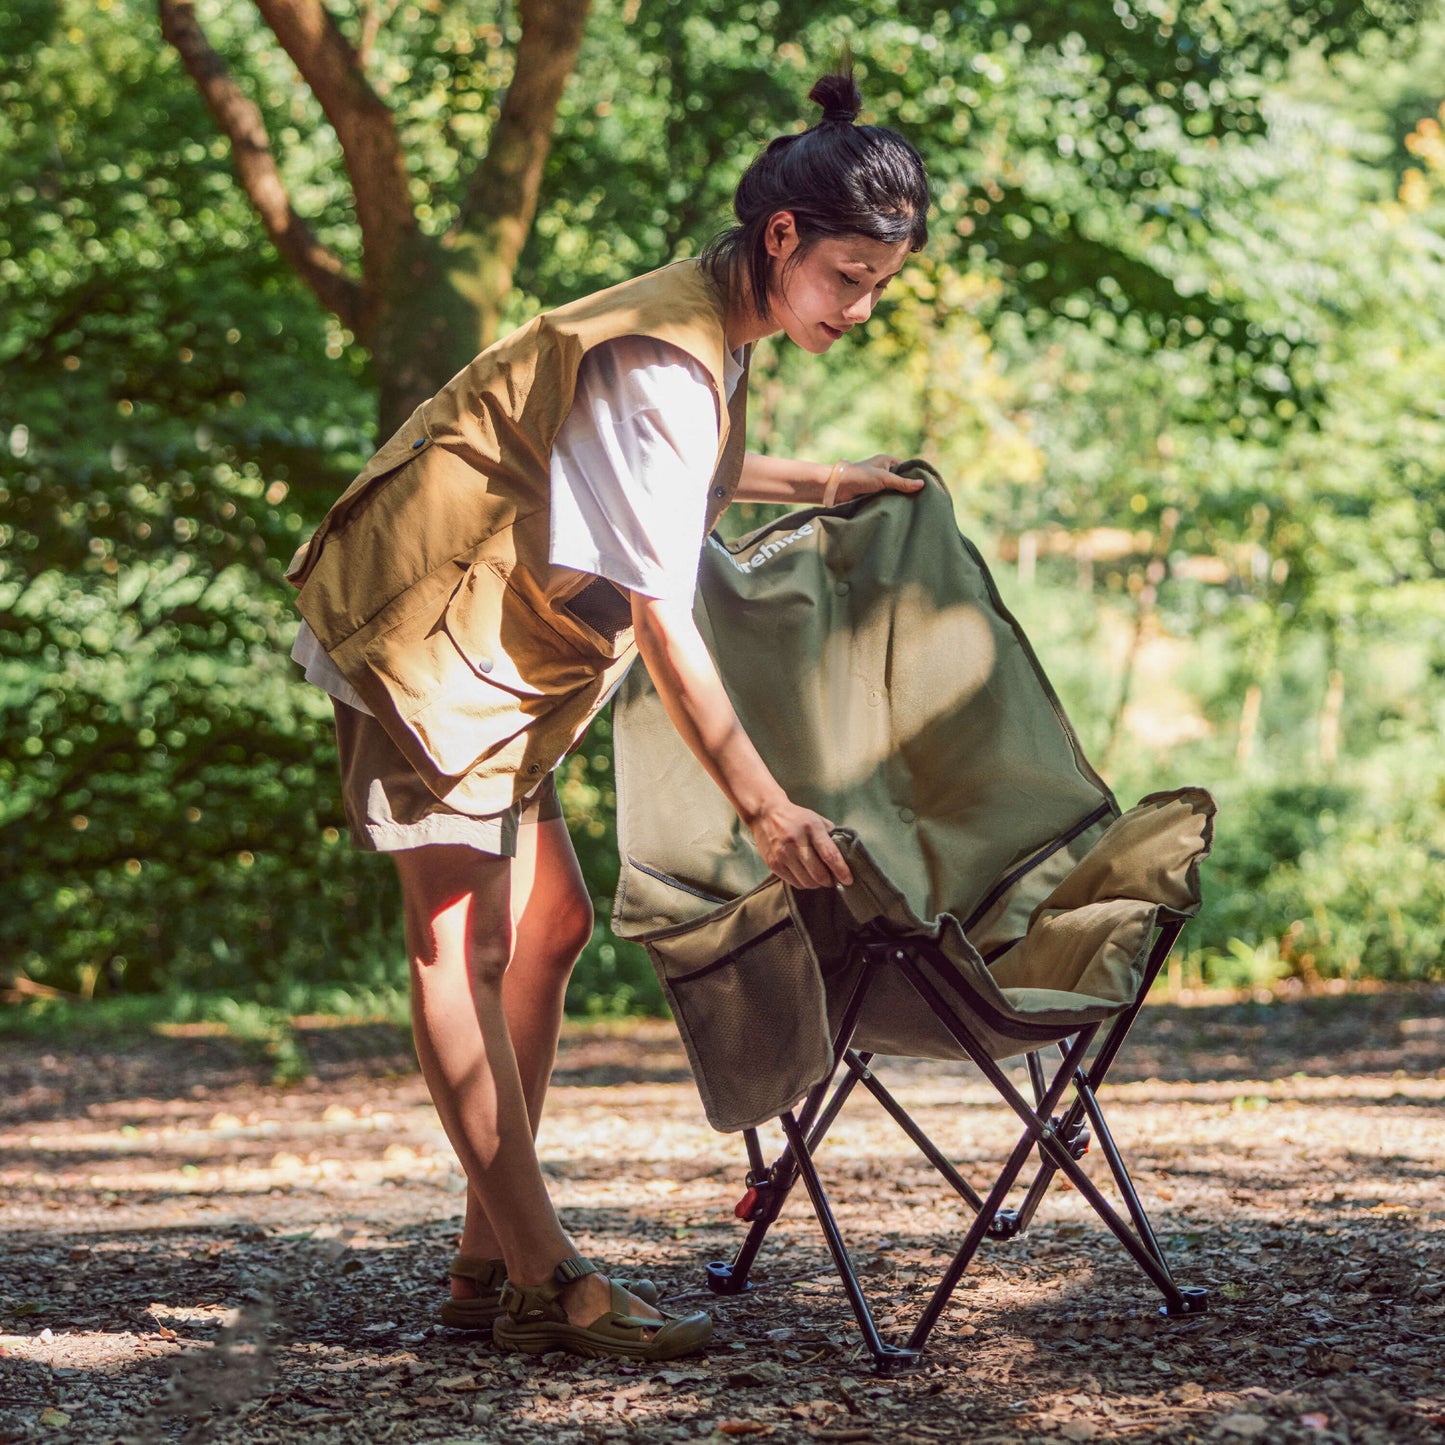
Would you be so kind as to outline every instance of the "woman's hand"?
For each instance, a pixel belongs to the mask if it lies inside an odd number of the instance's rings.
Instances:
[[[886,490],[917,492],[925,485],[922,480],[900,476],[890,468],[900,464],[902,459],[888,454],[879,454],[864,460],[856,461],[841,461],[835,465],[825,492],[831,488],[835,495],[824,502],[829,505],[835,500],[846,500]]]
[[[852,884],[852,875],[842,854],[831,837],[832,824],[818,814],[793,803],[780,794],[778,799],[746,822],[770,871],[795,888],[818,888]]]

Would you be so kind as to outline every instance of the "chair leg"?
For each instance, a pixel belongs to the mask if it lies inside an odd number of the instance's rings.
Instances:
[[[983,1200],[956,1168],[897,1101],[891,1093],[865,1065],[871,1055],[855,1055],[851,1050],[845,1061],[850,1069],[930,1163],[954,1189],[976,1211],[983,1207]]]
[[[876,966],[875,951],[865,946],[860,949],[863,966],[843,1014],[834,1043],[833,1065],[828,1075],[812,1088],[796,1118],[789,1112],[797,1138],[805,1144],[800,1152],[790,1134],[785,1148],[771,1168],[763,1168],[755,1130],[744,1131],[750,1160],[748,1188],[754,1199],[743,1198],[749,1209],[739,1215],[749,1220],[751,1227],[732,1261],[711,1261],[705,1266],[708,1286],[716,1294],[733,1295],[750,1290],[749,1273],[772,1222],[778,1217],[799,1175],[799,1160],[818,1147],[859,1079],[853,1070],[838,1083],[825,1107],[824,1103],[846,1057],[858,1017],[871,984]]]
[[[1182,1291],[1173,1279],[1134,1190],[1106,1127],[1102,1130],[1113,1156],[1109,1161],[1135,1223],[1143,1221],[1143,1228],[1137,1236],[1059,1139],[1055,1130],[1032,1111],[1000,1070],[995,1085],[1026,1124],[1039,1125],[1038,1144],[1048,1163],[1064,1174],[1166,1299],[1161,1311],[1169,1316],[1204,1312],[1207,1308],[1207,1292],[1200,1290]],[[1062,1084],[1073,1069],[1066,1063],[1055,1082]],[[1102,1126],[1103,1115],[1096,1110],[1090,1121]]]
[[[1208,1310],[1208,1291],[1177,1286],[1096,1095],[1144,1004],[1146,996],[1182,931],[1183,922],[1175,919],[1160,926],[1134,1003],[1114,1020],[1103,1043],[1086,1069],[1076,1071],[1074,1079],[1075,1097],[1059,1123],[1059,1132],[1067,1142],[1076,1132],[1085,1116],[1097,1138],[1141,1246],[1152,1258],[1163,1278],[1142,1266],[1166,1298],[1161,1313],[1171,1316],[1202,1313]],[[1029,1222],[1055,1174],[1057,1168],[1045,1158],[1029,1188],[1019,1212],[1021,1226]],[[1117,1235],[1120,1231],[1101,1214]]]
[[[1057,1132],[1077,1160],[1087,1149],[1088,1135],[1082,1128],[1084,1113],[1078,1087],[1087,1082],[1085,1072],[1077,1071],[1075,1077],[1075,1096],[1062,1116],[1053,1121]],[[1015,1214],[1017,1230],[1022,1233],[1031,1222],[1057,1171],[1050,1159],[1041,1155],[1039,1168],[1026,1191],[1024,1199]],[[1029,1055],[1030,1075],[1034,1082],[1036,1100],[1042,1097],[1043,1064],[1038,1052]],[[1061,1042],[1058,1047],[1061,1058],[1067,1058],[1068,1046]],[[1079,1143],[1081,1131],[1085,1135],[1082,1147]]]
[[[1066,1085],[1078,1078],[1083,1055],[1098,1030],[1089,1028],[1076,1035],[1054,1079],[1037,1108],[1031,1108],[1015,1086],[921,970],[910,961],[900,965],[907,977],[1025,1125],[1025,1135],[1010,1157],[1009,1187],[1030,1147],[1036,1143],[1045,1162],[1062,1171],[1166,1299],[1161,1312],[1172,1316],[1206,1311],[1208,1293],[1198,1290],[1180,1291],[1162,1259],[1141,1241],[1077,1163],[1049,1120]],[[928,1323],[929,1328],[947,1300],[940,1285]],[[968,1260],[945,1276],[950,1294]],[[994,1199],[992,1192],[969,1237],[975,1233]]]
[[[1091,1088],[1086,1085],[1079,1085],[1079,1096],[1126,1207],[1139,1237],[1166,1275],[1172,1279],[1166,1260],[1142,1205],[1126,1165]]]
[[[754,1137],[749,1146],[751,1167],[748,1176],[748,1193],[735,1212],[750,1222],[749,1232],[732,1261],[711,1261],[706,1266],[707,1284],[714,1293],[726,1295],[742,1293],[750,1289],[749,1273],[769,1229],[781,1212],[799,1176],[797,1151],[790,1138],[783,1152],[771,1167],[761,1167],[760,1153],[755,1159],[756,1131],[746,1131]],[[828,1104],[809,1131],[805,1143],[805,1153],[818,1147],[847,1098],[860,1080],[852,1073],[839,1082]],[[830,1077],[821,1087],[825,1090],[832,1081]]]
[[[973,1060],[1025,1122],[1025,1131],[1011,1153],[943,1277],[935,1289],[907,1344],[920,1350],[984,1238],[990,1235],[1017,1177],[1035,1147],[1044,1148],[1051,1142],[1052,1128],[1040,1115],[1052,1112],[1065,1085],[1064,1069],[1045,1091],[1038,1111],[1031,1111],[1010,1080],[984,1050],[979,1049]],[[1075,1068],[1092,1035],[1085,1033],[1076,1038],[1066,1063]],[[970,1041],[977,1049],[977,1041],[960,1039],[967,1047]]]
[[[877,1370],[883,1373],[895,1373],[918,1364],[919,1351],[910,1344],[902,1348],[886,1343],[880,1335],[833,1213],[810,1152],[797,1121],[788,1112],[780,1120],[845,1291]]]

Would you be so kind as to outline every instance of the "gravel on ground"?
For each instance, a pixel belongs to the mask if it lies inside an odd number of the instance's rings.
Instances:
[[[740,1140],[708,1129],[671,1024],[568,1025],[539,1145],[563,1219],[583,1250],[625,1275],[658,1279],[670,1301],[713,1310],[717,1335],[707,1355],[657,1365],[510,1356],[435,1323],[465,1188],[402,1033],[386,1025],[302,1021],[310,1077],[283,1088],[253,1047],[202,1028],[63,1046],[0,1035],[0,1442],[434,1442],[568,1445],[761,1437],[777,1442],[1343,1442],[1366,1445],[1445,1439],[1445,1205],[1438,1182],[1445,1143],[1445,989],[1420,988],[1267,999],[1186,998],[1147,1006],[1103,1098],[1179,1283],[1210,1290],[1209,1314],[1161,1320],[1157,1295],[1073,1190],[1054,1188],[1027,1234],[986,1248],[965,1276],[914,1372],[875,1375],[801,1189],[772,1230],[746,1296],[715,1298],[704,1288],[704,1262],[731,1257],[743,1233],[732,1212],[747,1167]],[[885,1337],[904,1338],[970,1217],[875,1103],[855,1098],[819,1158]],[[974,1069],[954,1064],[880,1060],[899,1097],[978,1186],[988,1182],[1020,1131]],[[1092,1176],[1108,1178],[1096,1149],[1084,1158]]]

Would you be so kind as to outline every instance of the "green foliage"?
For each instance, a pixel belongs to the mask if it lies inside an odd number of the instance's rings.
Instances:
[[[1224,804],[1209,904],[1190,945],[1215,979],[1257,969],[1384,977],[1439,977],[1441,772],[1424,740],[1440,734],[1445,561],[1444,153],[1438,143],[1440,25],[1414,28],[1403,0],[1026,5],[997,0],[954,12],[889,0],[847,13],[811,0],[597,0],[509,310],[513,319],[695,249],[724,220],[733,183],[762,140],[808,118],[807,85],[847,40],[875,116],[910,133],[935,177],[934,243],[899,280],[868,338],[822,361],[764,346],[755,361],[751,429],[760,448],[827,459],[881,449],[926,452],[956,484],[964,527],[986,545],[1052,538],[1020,606],[1092,750],[1140,792],[1185,777],[1215,784]],[[326,703],[285,661],[296,623],[281,568],[371,447],[377,388],[369,360],[281,263],[262,233],[196,91],[158,35],[150,0],[13,0],[0,15],[0,715],[0,968],[78,992],[229,989],[239,1027],[285,1051],[279,1017],[330,980],[357,996],[397,997],[405,978],[393,870],[344,842]],[[424,0],[398,7],[333,6],[399,119],[426,234],[446,230],[510,76],[511,12],[465,0]],[[207,3],[206,28],[265,117],[298,208],[336,253],[355,263],[360,246],[331,131],[251,5]],[[577,1013],[662,1007],[647,961],[605,930],[616,875],[610,742],[604,720],[566,766],[561,792],[600,922],[568,998]],[[1132,683],[1122,658],[1142,616],[1149,629],[1195,640],[1175,700],[1203,731],[1163,753],[1118,746]],[[1328,764],[1316,741],[1330,674],[1343,678],[1338,761]],[[1101,527],[1136,536],[1120,553],[1083,563],[1073,542]],[[1259,693],[1259,744],[1237,762],[1240,709]]]
[[[1132,700],[1144,710],[1104,771],[1124,806],[1158,788],[1199,781],[1212,789],[1220,806],[1213,853],[1203,873],[1204,907],[1184,935],[1186,966],[1202,982],[1222,986],[1263,985],[1290,976],[1312,985],[1326,979],[1437,980],[1445,976],[1445,876],[1441,821],[1445,814],[1445,768],[1434,742],[1445,722],[1443,631],[1433,619],[1399,632],[1387,647],[1371,637],[1339,640],[1331,652],[1309,631],[1297,629],[1286,635],[1267,681],[1251,755],[1239,760],[1241,679],[1231,668],[1239,647],[1229,622],[1195,619],[1188,639],[1139,664]],[[1127,603],[1080,609],[1065,589],[1044,583],[1024,590],[1004,576],[1009,605],[1025,625],[1091,757],[1103,758],[1123,681],[1121,639],[1127,635]],[[1331,762],[1322,735],[1333,671],[1341,694],[1339,754]],[[1151,737],[1151,710],[1162,699],[1172,724],[1189,705],[1198,708],[1192,729]]]
[[[1422,799],[1351,797],[1338,789],[1276,788],[1225,795],[1229,816],[1210,870],[1210,901],[1190,939],[1190,946],[1205,958],[1206,978],[1233,983],[1226,960],[1248,950],[1264,950],[1279,974],[1314,984],[1322,979],[1437,980],[1445,973],[1440,921],[1445,913],[1438,826],[1445,799],[1445,780],[1436,775]],[[1282,842],[1282,852],[1272,856],[1265,851],[1270,838]],[[1321,813],[1312,811],[1322,792],[1332,803]]]

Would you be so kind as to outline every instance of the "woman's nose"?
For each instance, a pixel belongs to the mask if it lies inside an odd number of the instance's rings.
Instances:
[[[876,298],[871,290],[858,297],[847,306],[843,313],[844,318],[851,324],[860,324],[868,320],[874,307]]]

